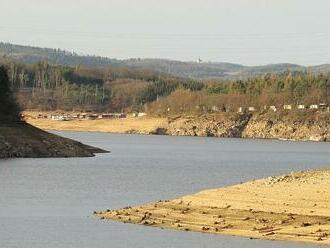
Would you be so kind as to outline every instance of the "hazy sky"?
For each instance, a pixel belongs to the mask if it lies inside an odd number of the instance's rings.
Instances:
[[[205,61],[222,61],[253,65],[283,62],[298,63],[308,65],[315,64],[330,63],[330,0],[324,0],[1,0],[0,31],[0,40],[19,44],[66,49],[72,51],[85,54],[93,54],[118,58],[142,57],[163,58],[186,60],[196,60],[200,57]]]

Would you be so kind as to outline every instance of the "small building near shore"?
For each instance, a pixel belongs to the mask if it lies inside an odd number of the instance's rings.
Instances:
[[[320,103],[319,105],[319,109],[326,110],[328,106],[328,104],[324,103]]]
[[[99,115],[97,114],[88,114],[87,116],[86,114],[86,119],[91,120],[95,120],[99,118]]]
[[[271,105],[269,109],[273,111],[274,112],[278,111],[277,110],[276,106],[273,105],[272,107]]]
[[[249,113],[250,112],[255,112],[256,110],[256,108],[251,106],[248,108]]]
[[[238,113],[243,113],[244,112],[244,108],[243,107],[239,107],[238,109]]]
[[[283,106],[284,110],[292,110],[292,105],[285,105]]]
[[[57,121],[69,121],[70,119],[68,116],[64,115],[52,115],[51,118],[52,120]]]
[[[219,110],[220,109],[216,106],[212,106],[211,110],[214,112],[218,112]]]
[[[112,114],[106,113],[104,113],[100,115],[101,119],[113,119],[114,117],[114,115]]]
[[[86,115],[88,114],[85,113],[81,113],[77,115],[78,117],[78,119],[86,119]]]

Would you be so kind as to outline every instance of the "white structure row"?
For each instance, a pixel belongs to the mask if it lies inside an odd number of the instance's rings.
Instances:
[[[325,103],[319,103],[321,104],[303,105],[302,104],[295,106],[300,110],[304,110],[309,109],[316,110],[320,109],[321,110],[325,110],[330,111],[329,105]],[[250,112],[255,112],[257,108],[253,107],[243,108],[244,107],[239,107],[238,110],[239,113],[243,113],[245,110],[246,109]],[[275,112],[279,109],[277,107],[273,105],[274,106],[264,106],[264,110],[270,109],[271,110]],[[294,105],[290,105],[286,104],[287,105],[283,105],[283,109],[286,110],[292,110],[294,107]]]
[[[77,114],[60,114],[44,115],[40,114],[38,115],[38,119],[50,119],[56,121],[61,121],[80,120],[87,120],[106,119],[111,119],[126,118],[127,116],[126,114],[120,113],[105,113],[101,114],[91,113],[81,113]]]

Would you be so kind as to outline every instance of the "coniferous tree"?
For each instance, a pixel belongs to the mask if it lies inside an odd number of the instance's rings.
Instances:
[[[10,87],[10,83],[7,71],[3,66],[0,66],[0,123],[3,122],[19,121],[20,119],[20,113],[18,105],[16,102]]]

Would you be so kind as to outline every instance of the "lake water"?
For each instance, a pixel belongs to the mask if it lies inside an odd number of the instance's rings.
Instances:
[[[0,161],[0,248],[115,248],[130,247],[134,248],[209,247],[241,248],[264,247],[268,248],[283,247],[293,248],[318,246],[305,244],[251,240],[243,238],[226,236],[174,231],[98,220],[92,214],[94,210],[112,209],[165,199],[169,199],[206,189],[220,187],[258,178],[281,174],[296,170],[319,168],[330,166],[330,143],[292,142],[265,140],[253,140],[182,137],[124,135],[78,132],[56,132],[61,135],[112,151],[110,154],[100,154],[93,158],[45,159],[17,159]]]

